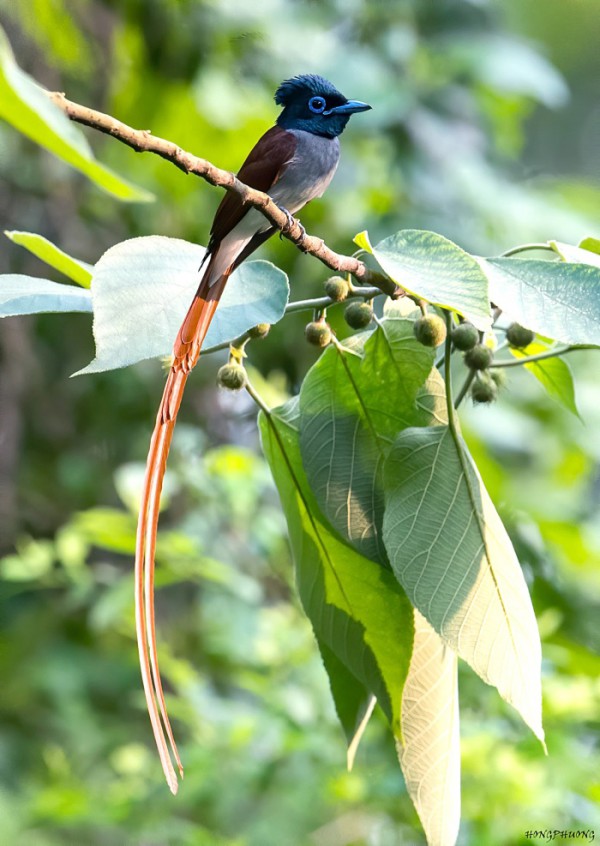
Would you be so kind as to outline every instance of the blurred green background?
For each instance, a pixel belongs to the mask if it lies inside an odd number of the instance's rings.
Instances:
[[[309,626],[298,607],[282,514],[258,445],[254,409],[244,396],[219,393],[213,384],[219,356],[205,358],[189,385],[173,448],[158,550],[159,618],[162,664],[187,776],[176,799],[165,788],[145,711],[134,635],[132,567],[137,489],[163,377],[158,361],[98,376],[67,378],[92,358],[91,319],[84,314],[5,319],[0,326],[0,740],[0,843],[21,846],[189,846],[390,846],[424,843],[382,717],[374,716],[351,773],[345,771],[345,748]],[[208,0],[0,0],[0,17],[22,67],[47,87],[168,139],[231,170],[276,116],[271,94],[283,77],[313,71],[331,78],[347,96],[372,102],[373,112],[353,122],[343,137],[342,165],[326,197],[301,213],[305,226],[340,252],[352,252],[351,236],[367,227],[375,240],[402,227],[435,229],[470,250],[492,255],[523,241],[600,236],[600,9],[597,0],[264,0],[254,3]],[[493,409],[465,409],[464,426],[483,477],[508,527],[529,581],[543,639],[545,720],[549,758],[494,691],[461,667],[463,778],[462,846],[525,845],[529,829],[600,829],[600,658],[600,411],[596,355],[578,352],[571,357],[583,423],[547,398],[529,374],[511,371],[508,388]],[[121,205],[9,128],[0,124],[0,225],[41,233],[77,257],[93,263],[110,246],[132,235],[161,234],[205,243],[219,192],[155,157],[138,155],[114,141],[87,133],[100,159],[158,196],[155,204]],[[317,354],[302,341],[307,316],[299,313],[250,346],[250,362],[272,401],[294,391]],[[288,271],[296,300],[321,292],[325,269],[276,237],[260,251]],[[0,249],[0,271],[48,275],[46,267],[6,239]]]

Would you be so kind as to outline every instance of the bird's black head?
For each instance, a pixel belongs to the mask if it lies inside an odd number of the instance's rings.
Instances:
[[[328,80],[316,75],[301,75],[282,82],[275,94],[275,102],[284,107],[276,123],[283,128],[304,130],[316,135],[332,138],[342,133],[350,117],[354,113],[371,109],[368,104],[346,99]]]

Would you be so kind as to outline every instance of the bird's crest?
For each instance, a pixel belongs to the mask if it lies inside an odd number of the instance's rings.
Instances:
[[[296,76],[282,82],[275,93],[274,97],[275,103],[284,107],[296,98],[298,94],[305,94],[320,95],[324,97],[336,96],[341,101],[346,100],[343,96],[333,84],[323,77],[311,74],[305,74]]]

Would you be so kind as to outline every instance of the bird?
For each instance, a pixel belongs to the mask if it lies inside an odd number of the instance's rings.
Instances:
[[[277,230],[258,210],[243,203],[238,193],[227,192],[219,205],[213,221],[206,251],[199,271],[201,275],[198,287],[174,343],[171,363],[150,444],[142,490],[136,538],[135,578],[135,617],[142,681],[152,728],[165,778],[172,793],[177,793],[178,779],[172,760],[183,778],[183,769],[167,713],[158,662],[155,629],[154,589],[154,565],[160,496],[172,437],[187,378],[198,360],[203,342],[229,277],[235,269]],[[274,125],[257,141],[237,174],[239,180],[250,187],[267,193],[292,221],[292,216],[310,201],[322,196],[333,178],[340,156],[339,138],[353,114],[371,109],[367,103],[348,99],[329,81],[315,74],[303,74],[283,81],[275,91],[274,102],[282,108]]]

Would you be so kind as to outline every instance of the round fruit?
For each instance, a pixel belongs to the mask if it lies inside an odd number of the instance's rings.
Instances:
[[[462,322],[452,330],[451,335],[452,342],[455,348],[464,352],[472,349],[479,341],[479,333],[473,324],[466,322]]]
[[[508,380],[506,373],[504,369],[496,368],[492,368],[489,372],[490,377],[498,388],[499,389],[503,388],[506,384]]]
[[[351,302],[345,309],[344,317],[347,323],[351,328],[358,329],[365,328],[371,321],[373,314],[371,306],[364,302]]]
[[[535,337],[535,333],[515,322],[515,323],[510,324],[506,332],[506,337],[509,344],[513,347],[521,349],[532,343]]]
[[[322,348],[326,347],[331,341],[331,330],[327,323],[322,318],[321,320],[308,323],[305,328],[305,336],[308,342],[313,345]]]
[[[493,360],[493,353],[490,348],[482,344],[477,344],[470,350],[464,353],[464,358],[465,364],[473,370],[482,371],[487,369]]]
[[[413,329],[416,339],[425,346],[430,347],[436,347],[445,341],[447,333],[446,325],[443,319],[436,315],[428,315],[416,320],[413,325]]]
[[[217,374],[217,384],[221,387],[231,390],[240,390],[245,386],[247,379],[247,375],[243,366],[238,363],[230,362],[220,368]]]
[[[471,387],[471,397],[474,403],[483,404],[488,404],[494,401],[497,397],[498,389],[494,381],[488,379],[476,378]]]
[[[334,302],[341,302],[347,298],[349,291],[349,284],[345,278],[338,276],[334,276],[325,281],[325,292]]]
[[[260,323],[253,327],[248,331],[248,336],[253,339],[264,338],[269,332],[270,328],[270,324],[266,323]]]

